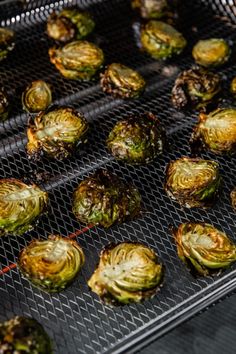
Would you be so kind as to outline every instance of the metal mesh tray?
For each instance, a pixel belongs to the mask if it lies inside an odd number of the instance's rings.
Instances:
[[[224,231],[236,241],[236,230],[235,215],[230,204],[229,193],[236,183],[235,170],[235,158],[216,157],[210,154],[202,154],[203,157],[213,158],[219,161],[224,182],[221,195],[216,205],[210,210],[191,209],[181,209],[178,204],[168,198],[163,190],[164,172],[166,164],[171,160],[190,153],[188,141],[197,117],[195,112],[179,113],[170,105],[170,92],[175,78],[179,71],[192,65],[191,48],[198,38],[223,37],[231,42],[236,42],[235,25],[226,18],[228,12],[219,1],[209,1],[214,8],[207,7],[208,1],[181,1],[181,20],[179,27],[188,40],[188,47],[184,54],[164,63],[155,61],[138,50],[132,25],[132,12],[127,1],[78,1],[81,6],[86,6],[94,15],[97,24],[96,33],[91,39],[104,49],[107,64],[113,61],[124,63],[138,69],[149,83],[146,92],[139,100],[123,101],[106,96],[101,90],[97,80],[90,82],[74,82],[62,78],[49,61],[47,52],[52,43],[45,33],[45,22],[51,10],[77,1],[65,1],[53,2],[46,1],[32,2],[28,9],[11,2],[0,6],[0,25],[11,26],[17,33],[17,42],[15,50],[0,66],[0,81],[12,98],[13,105],[10,119],[0,126],[1,154],[0,176],[21,178],[30,175],[35,169],[39,173],[48,172],[50,176],[48,182],[41,185],[50,193],[50,212],[41,219],[35,230],[20,237],[5,237],[0,239],[0,260],[1,264],[0,279],[0,321],[18,314],[34,317],[42,323],[53,340],[56,353],[117,353],[134,351],[216,300],[236,287],[235,266],[216,277],[193,278],[178,258],[169,227],[190,220],[210,222]],[[141,304],[112,308],[103,305],[95,295],[89,291],[86,282],[95,268],[101,248],[108,243],[138,239],[151,247],[159,254],[166,267],[164,286],[159,294],[152,299]],[[36,165],[28,160],[25,152],[27,115],[22,112],[20,98],[22,90],[31,81],[39,78],[47,80],[54,86],[54,99],[56,104],[71,105],[83,112],[90,123],[89,142],[78,155],[63,162],[44,160]],[[106,230],[99,227],[87,228],[76,221],[71,211],[71,197],[75,186],[98,167],[106,167],[128,181],[132,181],[141,192],[145,212],[141,218]],[[51,296],[35,288],[20,275],[14,264],[20,250],[34,237],[46,237],[51,233],[59,233],[65,236],[73,234],[85,251],[86,262],[79,277],[67,290]],[[137,167],[130,166],[114,161],[105,149],[104,139],[116,121],[145,111],[151,111],[158,116],[166,127],[170,144],[170,150],[150,165]],[[229,81],[236,72],[236,66],[233,52],[231,62],[221,69],[224,80],[224,91],[227,92]],[[225,97],[224,104],[234,104],[229,97]]]

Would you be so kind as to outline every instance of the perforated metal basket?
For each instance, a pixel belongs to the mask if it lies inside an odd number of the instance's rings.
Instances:
[[[0,81],[11,97],[12,105],[10,120],[0,125],[1,153],[0,176],[20,178],[31,175],[33,170],[40,174],[49,173],[49,180],[41,185],[50,193],[50,209],[33,231],[19,237],[5,237],[0,239],[0,259],[2,270],[0,274],[0,321],[18,314],[34,317],[43,324],[53,341],[56,353],[117,353],[134,351],[216,300],[236,287],[236,267],[232,268],[215,277],[193,278],[178,258],[172,236],[169,231],[169,225],[177,225],[188,220],[209,222],[223,230],[236,241],[236,230],[235,215],[230,204],[229,193],[236,184],[235,158],[218,157],[206,153],[201,156],[217,159],[220,163],[224,183],[218,203],[210,210],[184,209],[168,198],[163,189],[165,165],[171,160],[190,153],[188,140],[197,118],[196,112],[179,113],[171,106],[170,99],[171,88],[178,72],[192,65],[191,48],[199,38],[222,37],[232,44],[236,41],[236,5],[234,1],[213,0],[203,1],[191,0],[181,1],[179,8],[181,20],[178,26],[188,40],[188,47],[183,54],[164,63],[155,61],[141,52],[136,44],[134,26],[132,26],[133,14],[128,1],[103,0],[65,1],[29,1],[25,3],[4,0],[0,2],[0,24],[14,29],[17,34],[16,48],[7,59],[0,64]],[[52,44],[45,32],[45,22],[51,10],[76,3],[93,13],[97,24],[95,36],[90,39],[100,45],[106,56],[106,63],[121,62],[139,70],[148,82],[146,93],[138,100],[124,101],[108,97],[101,91],[97,79],[91,82],[75,82],[63,79],[48,60],[48,49]],[[101,248],[108,243],[138,239],[153,248],[164,262],[166,269],[164,285],[160,293],[152,299],[141,304],[112,308],[103,305],[95,294],[90,292],[86,284],[96,265]],[[90,123],[87,145],[76,156],[63,162],[44,160],[37,164],[28,160],[25,152],[27,116],[22,110],[21,93],[29,82],[37,79],[44,79],[52,84],[55,104],[70,105],[83,112]],[[71,201],[73,190],[82,179],[99,167],[107,168],[128,181],[132,181],[142,194],[144,214],[139,219],[105,230],[99,227],[87,228],[76,221],[71,210]],[[18,269],[14,267],[19,251],[34,237],[47,237],[51,232],[67,236],[74,233],[85,252],[86,262],[80,276],[67,290],[51,296],[35,288],[26,280],[20,276]],[[115,122],[132,114],[136,114],[151,111],[158,116],[166,127],[171,149],[150,165],[134,167],[114,161],[105,148],[105,139]],[[235,53],[233,49],[231,61],[220,70],[224,81],[224,105],[236,105],[227,94],[230,80],[236,74]]]

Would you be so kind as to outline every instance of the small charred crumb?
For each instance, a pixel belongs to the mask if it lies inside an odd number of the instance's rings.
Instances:
[[[216,154],[223,155],[234,155],[236,152],[236,109],[232,108],[221,108],[207,114],[201,113],[199,116],[199,121],[193,130],[190,141],[190,145],[193,153],[196,153],[202,150],[209,150]]]
[[[106,228],[116,223],[121,223],[132,219],[139,215],[141,207],[141,197],[137,189],[132,185],[126,183],[107,170],[98,169],[92,176],[87,178],[80,183],[76,189],[73,196],[73,212],[78,220],[87,224],[99,224]]]
[[[145,113],[139,116],[132,116],[125,120],[119,121],[113,128],[110,133],[106,142],[109,150],[116,159],[132,164],[147,164],[154,160],[157,156],[162,154],[166,144],[166,136],[165,131],[157,117],[154,114],[150,113]]]
[[[216,161],[205,160],[198,158],[183,157],[177,160],[171,161],[168,165],[166,170],[165,189],[166,193],[173,199],[178,201],[182,206],[190,208],[197,207],[204,208],[212,206],[215,201],[219,188],[221,180],[219,169],[219,165]]]
[[[193,68],[186,70],[179,74],[175,82],[174,86],[172,90],[172,103],[175,108],[179,109],[196,108],[200,108],[208,105],[219,92],[221,88],[220,78],[219,75],[210,72],[205,69],[197,67],[193,67]]]
[[[123,242],[116,244],[111,244],[104,248],[100,255],[100,261],[92,276],[88,281],[88,285],[101,299],[106,305],[123,305],[135,302],[138,303],[154,296],[162,285],[164,274],[164,266],[160,263],[158,258],[154,251],[148,247],[140,243],[130,242]]]
[[[100,81],[103,91],[116,97],[125,98],[138,98],[143,91],[145,87],[145,81],[141,75],[136,71],[124,65],[117,63],[113,63],[108,66],[106,70],[101,76],[101,81]]]
[[[210,224],[202,223],[193,223],[189,222],[180,225],[177,229],[173,230],[173,234],[175,239],[179,258],[194,272],[202,276],[213,275],[226,268],[230,267],[236,260],[236,246],[228,237],[225,233],[220,231]]]
[[[233,96],[236,97],[236,77],[234,77],[231,82],[230,86],[230,90]]]
[[[17,354],[23,353],[46,354],[52,354],[52,348],[51,341],[41,324],[32,318],[29,318],[17,316],[0,324],[0,352],[3,354],[13,353]]]
[[[81,10],[78,8],[72,7],[70,8],[65,8],[58,13],[54,11],[49,17],[47,21],[47,30],[48,36],[57,41],[65,43],[74,40],[82,39],[86,37],[94,30],[95,24],[91,16],[88,12]]]
[[[10,105],[9,103],[9,99],[4,89],[2,87],[0,90],[0,122],[3,122],[8,118]]]
[[[231,191],[230,195],[232,206],[236,211],[236,188],[235,188]]]

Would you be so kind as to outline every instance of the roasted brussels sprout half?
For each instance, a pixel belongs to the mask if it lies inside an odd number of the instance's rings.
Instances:
[[[116,176],[107,170],[99,169],[91,176],[82,181],[76,189],[73,198],[73,212],[78,220],[87,224],[98,224],[107,228],[116,223],[120,223],[133,218],[137,216],[140,212],[141,197],[137,189],[132,185],[125,183]]]
[[[15,45],[14,41],[15,39],[15,35],[13,31],[9,29],[5,28],[0,28],[0,62],[7,57],[8,53],[13,50],[13,49]]]
[[[231,155],[236,153],[236,109],[232,108],[222,109],[218,109],[208,114],[201,113],[199,117],[199,121],[197,125],[194,129],[191,138],[190,142],[193,152],[197,152],[203,150],[201,149],[209,150],[216,154],[227,154]]]
[[[52,354],[52,347],[50,339],[41,324],[32,318],[28,318],[17,316],[13,318],[0,324],[0,353],[3,354]]]
[[[72,108],[66,107],[59,107],[61,108],[52,109],[48,111],[39,113],[35,118],[31,118],[29,122],[27,132],[28,140],[27,147],[26,147],[29,158],[38,159],[43,152],[50,157],[58,159],[64,159],[71,155],[79,144],[85,141],[85,134],[88,128],[88,124],[83,115]]]
[[[19,253],[18,264],[19,268],[26,278],[39,288],[47,292],[52,293],[59,292],[65,289],[76,277],[84,263],[84,254],[81,248],[76,241],[56,235],[50,235],[48,240],[34,240]]]
[[[78,80],[90,80],[101,67],[104,61],[104,55],[102,50],[98,47],[92,43],[85,41],[74,41],[67,44],[64,47],[56,49],[57,48],[49,48],[49,54],[51,63],[53,63],[63,76],[69,79]]]
[[[231,82],[230,86],[230,90],[234,97],[236,97],[236,77],[234,77]]]
[[[107,304],[116,305],[123,304],[136,303],[154,296],[159,289],[164,276],[164,267],[159,261],[157,256],[154,251],[141,243],[125,242],[114,245],[112,244],[103,249],[100,255],[100,260],[97,268],[88,282],[88,286]]]
[[[27,111],[31,113],[36,113],[44,110],[51,104],[52,100],[52,95],[50,87],[50,85],[46,83],[47,82],[40,80],[36,80],[38,81],[33,81],[26,89],[23,93],[22,96],[22,100],[23,108]]]
[[[229,267],[232,263],[236,261],[236,247],[229,239],[226,234],[220,231],[211,225],[204,223],[192,223],[190,222],[182,224],[174,231],[174,235],[177,247],[178,255],[180,259],[190,266],[191,269],[202,275],[208,275],[221,269]]]
[[[180,54],[185,47],[187,43],[183,35],[170,25],[166,23],[159,21],[152,20],[145,24],[141,30],[141,40],[142,48],[148,53],[155,59],[166,59],[176,54]]]
[[[216,38],[212,38],[210,39],[202,40],[198,41],[194,47],[193,46],[192,54],[195,61],[198,64],[205,67],[216,67],[221,65],[227,62],[229,58],[230,54],[230,50],[229,46],[225,40],[223,39]]]
[[[131,5],[133,9],[138,11],[141,17],[145,18],[146,19],[158,19],[162,18],[166,16],[168,12],[168,5],[166,0],[131,0]]]
[[[151,113],[145,113],[139,116],[132,116],[125,120],[116,123],[109,135],[107,141],[107,146],[112,155],[117,159],[132,164],[146,164],[154,160],[157,155],[162,155],[165,144],[165,131],[156,116]]]
[[[232,205],[235,210],[236,210],[236,188],[234,188],[230,194]]]
[[[198,158],[193,158],[183,157],[175,161],[172,161],[168,164],[166,172],[165,190],[170,197],[178,201],[183,206],[191,208],[192,207],[208,207],[212,205],[215,200],[219,187],[221,179],[219,172],[219,165],[216,161],[205,160]]]
[[[48,36],[58,41],[62,42],[66,42],[71,41],[77,39],[82,39],[89,35],[93,31],[95,24],[90,14],[84,11],[77,8],[65,8],[57,14],[55,11],[49,16],[47,23],[47,30]]]
[[[19,180],[11,178],[13,179],[0,179],[0,236],[9,234],[14,235],[20,235],[29,230],[32,229],[32,225],[37,217],[45,211],[47,205],[48,199],[47,193],[42,190],[34,184],[28,185]]]
[[[117,63],[113,63],[108,66],[104,74],[101,74],[101,86],[104,92],[111,94],[115,97],[128,98],[138,98],[143,91],[145,87],[145,81],[141,75],[136,71],[124,65]]]
[[[211,102],[212,100],[220,90],[221,88],[219,75],[208,71],[206,69],[194,67],[192,69],[186,70],[179,74],[175,82],[174,86],[172,90],[172,102],[175,108],[179,109],[194,108],[200,108],[205,106]]]
[[[0,89],[0,122],[1,122],[5,121],[8,117],[9,111],[9,102],[8,97],[4,89]]]

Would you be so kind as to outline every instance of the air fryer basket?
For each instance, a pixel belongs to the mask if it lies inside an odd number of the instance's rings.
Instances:
[[[55,353],[118,353],[136,350],[232,290],[236,287],[236,267],[232,268],[215,277],[193,278],[178,258],[169,226],[190,220],[210,222],[227,233],[236,242],[235,213],[230,204],[229,193],[236,184],[235,158],[219,157],[205,153],[200,156],[216,159],[220,162],[223,179],[223,187],[218,202],[211,210],[183,209],[166,195],[163,188],[165,166],[169,161],[190,153],[188,140],[197,118],[197,112],[179,113],[170,104],[170,93],[175,78],[178,73],[192,64],[191,49],[198,38],[223,37],[231,44],[236,41],[235,21],[236,7],[233,1],[215,0],[201,1],[191,0],[181,1],[179,28],[188,39],[188,47],[182,55],[163,63],[153,60],[140,51],[136,43],[134,17],[127,0],[107,0],[55,1],[39,0],[24,2],[0,1],[0,26],[9,26],[17,32],[16,48],[0,66],[0,81],[11,97],[12,105],[10,119],[0,126],[1,177],[30,177],[49,192],[50,210],[40,221],[35,230],[20,237],[5,237],[0,239],[0,260],[2,269],[0,273],[0,321],[18,314],[33,317],[43,324],[53,341]],[[95,34],[90,40],[100,45],[106,55],[106,63],[121,62],[139,70],[148,82],[146,93],[138,100],[125,101],[111,98],[103,93],[96,79],[90,82],[76,82],[64,79],[49,62],[48,49],[53,43],[45,34],[45,22],[51,10],[76,3],[90,10],[94,15],[97,24]],[[164,287],[154,298],[141,304],[110,308],[101,303],[97,296],[89,291],[86,282],[91,275],[98,261],[98,256],[103,246],[109,243],[137,239],[156,250],[166,268]],[[39,78],[44,79],[53,85],[54,104],[73,106],[84,113],[90,124],[87,144],[77,155],[63,162],[44,160],[37,164],[28,160],[25,153],[27,114],[23,113],[21,103],[21,93],[28,83]],[[141,192],[143,203],[143,216],[133,221],[105,230],[99,227],[85,227],[75,220],[71,210],[71,202],[73,190],[81,180],[99,167],[108,168],[124,179],[133,182]],[[52,233],[74,236],[83,248],[86,256],[86,262],[78,279],[65,291],[58,294],[50,295],[35,288],[25,279],[20,276],[18,269],[14,266],[19,252],[32,238],[45,237]],[[146,166],[130,166],[117,162],[108,154],[104,143],[109,131],[118,120],[150,110],[158,116],[167,129],[170,148],[163,156]],[[227,94],[230,80],[236,74],[235,53],[233,48],[231,61],[220,70],[224,83],[224,96],[223,105],[234,105],[233,99]]]

